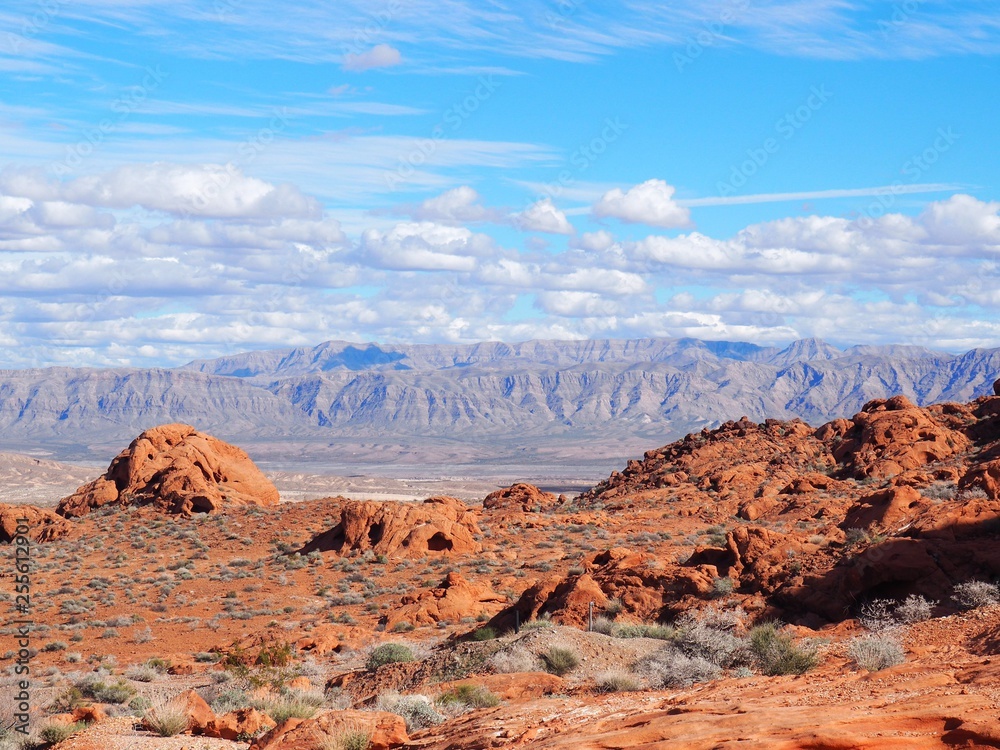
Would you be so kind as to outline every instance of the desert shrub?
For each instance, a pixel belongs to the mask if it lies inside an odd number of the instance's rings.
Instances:
[[[984,488],[977,486],[974,486],[965,488],[958,492],[956,499],[960,501],[981,500],[985,500],[989,499],[989,495]]]
[[[64,741],[76,733],[85,728],[86,724],[83,721],[70,724],[52,723],[44,725],[39,731],[39,737],[43,742],[51,744],[57,744]]]
[[[503,674],[538,671],[540,665],[538,659],[530,652],[520,647],[514,647],[509,650],[497,652],[488,659],[487,663],[495,672]]]
[[[672,626],[659,624],[647,623],[639,624],[616,624],[613,628],[610,634],[617,638],[650,638],[671,641],[678,636],[678,630]]]
[[[678,631],[672,640],[677,648],[688,656],[704,659],[719,667],[728,668],[747,659],[750,646],[746,640],[735,635],[732,630],[740,620],[723,616],[720,612],[707,610],[699,615],[688,613],[677,620]]]
[[[485,626],[474,631],[471,635],[471,640],[476,641],[483,641],[494,640],[499,636],[497,632],[493,627]]]
[[[717,679],[723,671],[714,663],[699,656],[690,656],[673,647],[668,647],[641,660],[639,664],[640,669],[648,675],[651,684],[655,687],[686,687],[696,683]]]
[[[500,702],[499,698],[484,686],[471,684],[461,684],[442,694],[437,698],[437,702],[442,705],[460,704],[472,708],[496,707]]]
[[[605,615],[609,618],[614,619],[623,611],[624,607],[623,603],[620,598],[616,597],[609,599],[604,608]]]
[[[210,706],[216,714],[223,714],[240,709],[249,707],[252,701],[250,695],[243,689],[232,687],[221,691],[214,699],[210,701]]]
[[[926,498],[933,500],[948,500],[953,499],[956,495],[957,489],[956,484],[952,481],[937,481],[926,487],[921,490],[921,494]]]
[[[553,646],[541,656],[548,672],[560,676],[567,674],[576,668],[579,664],[579,656],[572,649],[564,647]]]
[[[861,605],[858,615],[858,622],[868,630],[876,633],[885,631],[897,627],[899,623],[896,618],[894,605],[893,601],[885,599],[874,599]]]
[[[924,597],[919,595],[910,595],[905,601],[896,607],[895,611],[895,615],[898,620],[905,624],[912,624],[930,619],[933,607],[937,605],[937,602],[928,600]]]
[[[554,625],[548,617],[544,616],[541,618],[527,621],[521,624],[521,628],[524,630],[532,630],[542,628],[550,628]]]
[[[870,541],[870,537],[868,533],[865,529],[857,528],[851,528],[846,530],[845,534],[846,538],[846,543],[848,547],[854,546],[858,544]]]
[[[803,674],[816,666],[819,660],[814,647],[796,645],[792,636],[781,632],[781,624],[776,622],[762,624],[753,628],[748,635],[751,650],[755,662],[760,670],[767,675]]]
[[[441,723],[445,717],[435,710],[431,702],[425,695],[403,695],[393,692],[380,695],[376,702],[376,709],[395,714],[403,718],[406,723],[407,730],[411,732]]]
[[[126,670],[125,676],[130,680],[147,683],[152,682],[159,677],[159,672],[148,665],[135,665]]]
[[[414,630],[415,626],[411,623],[407,621],[399,621],[392,627],[392,632],[409,632]]]
[[[734,588],[734,583],[732,579],[728,577],[718,577],[713,580],[713,595],[720,598],[727,596],[733,592]]]
[[[1000,589],[997,585],[982,581],[974,580],[957,584],[954,588],[952,597],[957,604],[964,609],[973,609],[992,605],[1000,603]]]
[[[102,678],[107,675],[100,673],[90,673],[74,685],[83,696],[103,703],[116,704],[126,704],[136,693],[135,689],[122,680],[109,684]]]
[[[371,732],[363,729],[347,729],[328,739],[321,744],[321,750],[369,750],[372,738]]]
[[[144,723],[160,737],[169,737],[177,735],[186,730],[188,726],[188,718],[184,707],[175,702],[158,703],[149,708],[143,716]]]
[[[897,636],[889,631],[856,637],[850,641],[848,647],[848,653],[858,666],[871,672],[876,671],[905,662],[905,652]]]
[[[607,617],[603,616],[599,616],[594,618],[592,626],[592,631],[605,635],[611,635],[615,625],[613,621]]]
[[[412,651],[408,646],[398,643],[386,643],[375,647],[369,655],[366,664],[366,670],[373,671],[384,665],[394,663],[403,663],[413,661],[413,655]]]
[[[308,719],[313,717],[324,700],[323,693],[307,691],[291,691],[282,695],[255,699],[250,703],[253,707],[262,712],[267,714],[279,724],[290,718]]]
[[[623,671],[608,671],[597,676],[595,680],[597,690],[602,693],[629,692],[637,691],[642,689],[641,681],[635,676]]]

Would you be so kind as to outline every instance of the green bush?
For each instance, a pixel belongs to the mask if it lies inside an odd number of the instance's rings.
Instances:
[[[442,694],[438,697],[437,702],[442,705],[459,704],[474,708],[494,707],[500,703],[500,699],[484,686],[471,684],[461,684]]]
[[[40,739],[49,744],[57,744],[65,740],[85,728],[86,724],[82,721],[71,724],[50,723],[43,726],[39,732]]]
[[[378,646],[372,650],[366,662],[366,669],[369,671],[374,671],[383,665],[395,663],[404,663],[413,661],[413,654],[411,649],[407,645],[396,643],[387,643]]]
[[[471,635],[471,640],[476,641],[483,641],[494,640],[499,636],[497,632],[493,627],[485,626],[474,631]]]
[[[578,666],[580,661],[578,656],[572,649],[554,646],[541,656],[548,672],[561,676],[570,672]]]
[[[779,675],[802,674],[814,668],[818,663],[818,657],[814,648],[797,646],[792,636],[781,632],[781,623],[771,622],[755,626],[749,633],[750,648],[757,666],[766,675]]]

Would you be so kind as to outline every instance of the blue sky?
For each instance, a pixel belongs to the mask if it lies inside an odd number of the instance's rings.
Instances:
[[[0,366],[177,364],[196,357],[332,339],[427,342],[543,338],[686,336],[777,344],[816,335],[836,343],[912,343],[954,351],[1000,344],[999,104],[1000,9],[992,2],[801,0],[697,2],[302,2],[288,8],[253,0],[44,0],[5,3],[0,25]]]

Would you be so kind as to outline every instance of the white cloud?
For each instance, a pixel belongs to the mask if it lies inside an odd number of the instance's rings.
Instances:
[[[605,230],[599,230],[595,232],[584,233],[570,242],[570,246],[582,250],[599,253],[609,250],[615,243],[615,239],[611,233]]]
[[[532,204],[522,212],[512,216],[512,220],[515,226],[523,231],[535,231],[548,233],[570,235],[574,233],[574,229],[563,212],[556,208],[550,198],[545,198]]]
[[[682,228],[691,226],[690,213],[688,209],[677,204],[673,199],[675,189],[662,180],[652,179],[624,191],[619,188],[611,189],[593,206],[592,213],[596,218],[616,218],[627,223],[636,223],[665,228]]]
[[[374,266],[382,269],[469,272],[475,269],[477,263],[476,256],[482,256],[492,250],[492,241],[484,235],[475,235],[467,229],[447,226],[428,222],[399,224],[386,233],[372,229],[363,233],[361,243],[362,260]]]
[[[492,221],[500,221],[503,215],[500,211],[483,206],[480,202],[480,195],[470,186],[461,186],[446,191],[439,195],[425,200],[418,206],[409,208],[410,214],[415,220],[454,223]]]
[[[376,68],[393,67],[402,64],[402,56],[399,50],[387,44],[380,44],[358,54],[349,53],[344,56],[342,67],[345,71],[360,72]]]

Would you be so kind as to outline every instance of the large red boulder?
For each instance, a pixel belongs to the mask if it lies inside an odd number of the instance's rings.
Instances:
[[[459,555],[477,553],[482,549],[475,536],[481,534],[474,513],[459,499],[448,497],[432,497],[422,503],[358,501],[348,502],[343,506],[340,524],[314,538],[299,551],[303,554],[313,551],[364,552],[369,551],[391,557],[421,557],[431,554]]]
[[[278,491],[244,451],[184,424],[168,424],[145,431],[114,459],[104,475],[84,486],[60,502],[57,511],[62,516],[79,517],[108,504],[151,504],[171,513],[213,512],[230,505],[274,506],[280,501]]]

